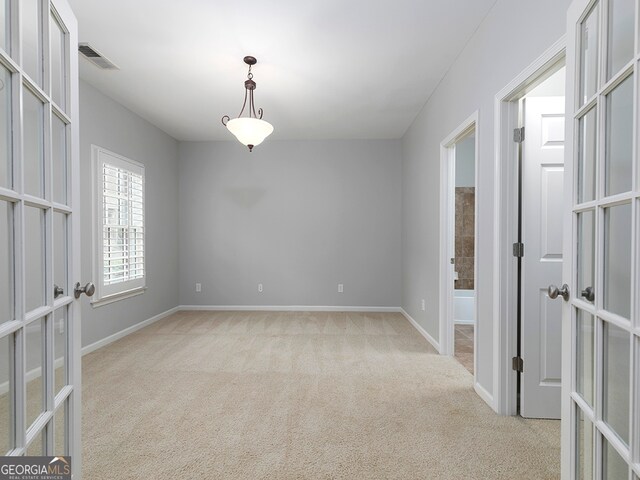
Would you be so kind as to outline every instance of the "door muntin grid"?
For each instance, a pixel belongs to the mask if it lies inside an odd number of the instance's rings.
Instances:
[[[63,455],[75,452],[72,404],[76,395],[73,380],[78,375],[73,369],[73,348],[78,317],[72,296],[71,263],[73,211],[71,193],[71,117],[67,114],[71,89],[70,34],[55,5],[62,0],[0,0],[0,36],[4,41],[0,41],[0,137],[4,139],[0,156],[0,284],[8,293],[0,299],[9,306],[0,310],[0,455],[46,454]],[[64,290],[63,294],[54,295],[54,283]],[[65,3],[62,11],[71,12]]]
[[[638,150],[638,71],[640,59],[638,48],[638,0],[600,0],[589,2],[576,25],[576,80],[573,110],[574,126],[573,250],[572,283],[577,289],[571,300],[572,332],[572,439],[572,478],[637,478],[640,474],[640,323],[638,316],[640,265],[640,192]],[[596,259],[593,266],[594,298],[592,303],[582,296],[585,273],[591,266],[591,248]],[[594,218],[594,241],[585,242],[584,218]],[[627,30],[622,33],[614,31],[621,24]],[[629,20],[632,25],[629,41]]]

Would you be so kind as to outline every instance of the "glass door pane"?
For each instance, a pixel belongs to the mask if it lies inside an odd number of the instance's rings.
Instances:
[[[0,200],[0,324],[14,319],[15,313],[14,303],[13,258],[13,204],[5,201]]]
[[[26,311],[28,312],[45,305],[46,301],[45,296],[45,227],[44,229],[45,218],[44,211],[39,208],[26,206],[24,208],[25,236],[25,248],[29,255],[25,255],[25,275],[26,283],[29,287],[25,293],[26,299]]]
[[[24,185],[25,193],[39,197],[44,197],[44,107],[41,101],[32,93],[27,88],[23,87],[23,153]]]
[[[67,402],[66,400],[58,409],[55,413],[54,420],[54,446],[52,454],[58,456],[67,455],[68,453],[66,446],[67,428],[66,416]]]
[[[609,0],[608,49],[608,80],[612,77],[633,58],[634,48],[635,19],[634,12],[635,0]]]
[[[605,160],[605,196],[630,191],[632,184],[633,127],[633,75],[625,80],[608,95],[606,101],[606,136],[605,143],[606,147]]]
[[[579,122],[579,136],[578,183],[578,203],[590,201],[595,199],[596,187],[596,141],[597,137],[596,108],[592,108],[589,112],[582,117]]]
[[[9,341],[13,339],[12,334],[0,338],[0,384],[2,387],[0,390],[0,456],[5,455],[13,446],[12,423],[13,419],[12,410],[12,399],[13,391],[11,391],[13,362],[12,359],[12,349]]]
[[[53,238],[54,284],[54,288],[59,287],[63,293],[55,294],[56,298],[71,293],[66,291],[68,286],[67,275],[67,221],[66,214],[55,212],[53,215]]]
[[[593,408],[594,402],[594,363],[595,359],[594,354],[594,342],[595,336],[594,325],[594,317],[590,314],[578,309],[577,318],[577,329],[578,339],[577,343],[576,376],[576,390],[588,404]]]
[[[625,480],[628,478],[629,468],[625,461],[611,445],[606,439],[603,439],[603,459],[602,463],[603,467],[603,480]]]
[[[11,175],[12,155],[12,139],[11,116],[12,112],[11,107],[11,74],[5,67],[0,64],[0,187],[12,187]]]
[[[577,414],[576,437],[576,467],[577,479],[593,479],[593,424],[576,405]]]
[[[50,46],[51,84],[51,93],[52,99],[57,106],[64,111],[66,110],[66,94],[65,71],[65,34],[57,20],[53,14],[51,14],[50,23]]]
[[[22,41],[22,66],[26,73],[37,85],[42,86],[43,69],[42,50],[42,34],[41,21],[42,15],[41,0],[20,0],[21,8],[21,24],[20,22]]]
[[[631,204],[625,204],[605,209],[604,218],[605,227],[604,250],[604,280],[603,284],[604,296],[604,308],[611,312],[630,319],[631,297],[631,233],[632,219]]]
[[[578,292],[581,298],[589,302],[593,303],[595,298],[594,281],[595,241],[595,215],[593,210],[584,212],[578,214],[578,227],[577,266]]]
[[[596,93],[598,76],[598,67],[599,19],[599,4],[596,3],[589,15],[584,20],[581,27],[580,78],[581,105],[585,103]]]
[[[52,117],[52,162],[53,184],[53,200],[58,203],[67,204],[67,187],[68,165],[68,160],[66,140],[66,125],[55,113]]]
[[[39,319],[29,324],[26,328],[25,343],[26,365],[26,371],[24,372],[26,380],[26,412],[27,426],[30,426],[45,409],[45,378],[43,374],[44,364],[45,333],[44,319]]]
[[[603,419],[620,438],[628,445],[629,441],[629,419],[630,389],[629,380],[631,359],[630,352],[630,336],[628,332],[605,321],[604,328],[604,344],[603,411]]]
[[[56,394],[68,383],[66,372],[68,364],[68,357],[67,336],[68,322],[67,307],[63,307],[55,311],[54,318],[54,333],[53,337],[54,341],[54,393]]]

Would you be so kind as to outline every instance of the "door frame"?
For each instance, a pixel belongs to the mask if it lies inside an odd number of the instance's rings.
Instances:
[[[566,36],[564,35],[526,68],[506,86],[496,94],[494,104],[494,140],[495,148],[494,171],[495,184],[494,193],[494,219],[493,284],[494,295],[493,358],[494,409],[500,415],[517,415],[517,377],[512,369],[512,359],[517,354],[517,263],[513,257],[512,244],[517,241],[518,210],[517,163],[519,152],[518,144],[513,141],[513,131],[520,126],[519,109],[519,101],[527,91],[540,83],[556,70],[559,64],[565,61],[566,53]]]
[[[440,143],[440,293],[440,315],[439,334],[440,353],[444,355],[453,355],[454,351],[453,284],[453,268],[449,260],[455,256],[455,145],[470,133],[475,132],[474,170],[476,194],[476,207],[474,213],[474,252],[477,251],[478,231],[478,212],[477,203],[478,195],[479,121],[479,111],[475,111]],[[477,292],[474,304],[475,327],[474,334],[474,385],[476,385],[478,309]],[[478,279],[477,270],[477,258],[474,262],[474,278]],[[487,394],[478,393],[490,403],[492,399],[486,399]]]

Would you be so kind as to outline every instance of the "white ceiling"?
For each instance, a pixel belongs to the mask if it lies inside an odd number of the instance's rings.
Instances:
[[[254,68],[256,108],[263,107],[264,119],[275,125],[274,139],[400,138],[496,0],[172,0],[69,0],[79,20],[79,41],[89,43],[120,67],[120,71],[103,71],[80,58],[80,77],[179,140],[228,140],[231,136],[219,121],[223,115],[237,116],[243,100],[246,66],[242,60],[245,55],[257,56],[259,62]]]

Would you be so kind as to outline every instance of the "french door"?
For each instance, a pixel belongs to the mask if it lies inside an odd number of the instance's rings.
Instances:
[[[568,26],[567,141],[566,173],[567,177],[565,262],[563,275],[571,293],[564,305],[563,346],[564,356],[563,385],[563,478],[584,478],[637,480],[640,476],[640,345],[639,295],[640,287],[640,173],[638,157],[639,124],[638,119],[639,44],[637,0],[575,0],[568,12]]]
[[[78,103],[77,22],[66,0],[0,0],[0,455],[71,455],[74,478],[80,478],[80,305],[74,294],[73,281],[79,278],[79,216]]]

